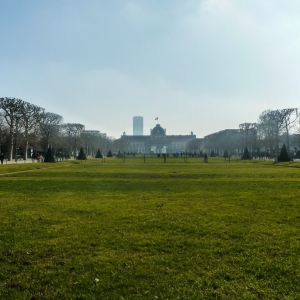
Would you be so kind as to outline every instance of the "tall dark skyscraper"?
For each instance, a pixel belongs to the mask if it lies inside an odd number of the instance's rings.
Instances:
[[[133,135],[143,135],[143,117],[141,116],[134,116],[133,119]]]

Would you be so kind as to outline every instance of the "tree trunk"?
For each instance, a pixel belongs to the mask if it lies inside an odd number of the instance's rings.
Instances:
[[[276,134],[276,157],[280,156],[279,155],[279,132],[280,130],[278,125],[277,123]]]
[[[50,134],[48,134],[47,137],[47,147],[46,151],[48,151],[50,144]]]
[[[75,134],[75,146],[74,144],[75,148],[74,155],[74,159],[78,158],[77,157],[77,141],[76,132]]]
[[[12,161],[13,156],[14,136],[14,132],[13,127],[10,127],[10,142],[9,151],[8,160],[11,161]]]
[[[287,122],[285,122],[286,129],[287,139],[287,149],[288,155],[290,152],[290,148],[289,135],[289,131]]]
[[[28,149],[28,140],[26,136],[25,149],[24,155],[23,158],[26,162],[28,155],[27,157]]]
[[[289,133],[287,130],[287,147],[288,155],[290,152],[290,146],[289,137]]]

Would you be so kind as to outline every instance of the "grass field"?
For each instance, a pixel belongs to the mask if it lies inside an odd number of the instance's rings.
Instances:
[[[263,161],[234,161],[228,164],[222,159],[210,159],[207,165],[199,159],[189,159],[185,164],[182,158],[169,158],[165,164],[162,158],[147,158],[145,164],[142,158],[115,159],[107,159],[105,163],[92,159],[82,163],[70,161],[53,164],[0,165],[0,299],[258,299],[300,299],[300,163],[275,164]]]

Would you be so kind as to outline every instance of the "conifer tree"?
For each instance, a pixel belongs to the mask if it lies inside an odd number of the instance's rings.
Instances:
[[[112,156],[112,151],[110,149],[107,155],[107,157],[112,157],[113,155]]]
[[[216,156],[214,150],[212,150],[210,156],[211,157],[215,157]]]
[[[250,160],[251,158],[250,154],[247,148],[248,147],[246,147],[243,154],[242,159],[245,160]]]
[[[103,158],[103,157],[99,148],[98,149],[98,150],[96,154],[95,158]]]
[[[82,147],[81,146],[80,151],[78,155],[77,160],[86,160],[86,154],[84,152]]]
[[[44,162],[49,163],[54,163],[55,161],[55,159],[53,155],[51,147],[49,147],[46,154],[45,159],[44,157]]]
[[[287,149],[285,144],[283,144],[281,151],[278,157],[278,162],[287,162],[291,161],[291,160],[288,154]]]

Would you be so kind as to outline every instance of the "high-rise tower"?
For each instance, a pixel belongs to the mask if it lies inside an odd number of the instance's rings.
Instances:
[[[143,135],[143,117],[141,116],[134,116],[133,119],[133,135]]]

